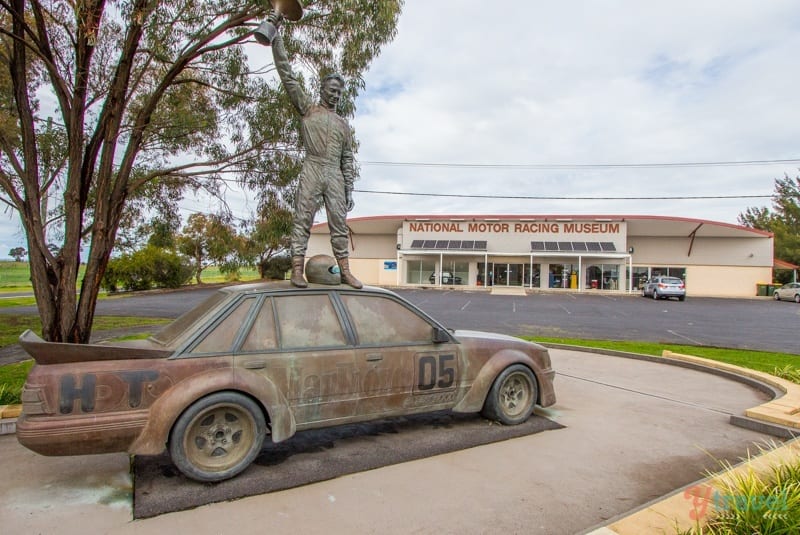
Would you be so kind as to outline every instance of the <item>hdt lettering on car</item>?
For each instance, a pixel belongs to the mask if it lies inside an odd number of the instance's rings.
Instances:
[[[62,376],[60,383],[59,410],[61,414],[69,414],[73,412],[76,400],[80,412],[87,413],[95,411],[99,390],[108,393],[116,391],[123,394],[127,391],[128,403],[129,408],[138,408],[142,402],[142,394],[145,384],[155,382],[159,377],[159,372],[154,370],[134,370],[132,371],[121,371],[110,374],[100,374],[100,381],[98,381],[98,374],[88,373],[82,375],[79,383],[74,375],[68,374]],[[127,385],[127,389],[116,389],[108,388],[108,382],[118,381],[119,379]],[[109,400],[106,394],[100,398],[111,403],[105,403],[112,406],[122,400],[120,399]]]

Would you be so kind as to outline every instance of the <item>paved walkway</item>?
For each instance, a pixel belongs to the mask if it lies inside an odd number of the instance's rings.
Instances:
[[[770,438],[729,424],[729,417],[768,400],[765,394],[731,380],[675,366],[553,348],[558,404],[545,413],[567,428],[357,474],[299,488],[132,522],[128,458],[125,454],[63,458],[44,458],[20,447],[13,436],[0,436],[0,454],[3,458],[0,486],[0,520],[4,533],[82,534],[86,532],[124,534],[151,533],[303,533],[519,533],[566,534],[582,532],[696,480],[723,459],[735,462]],[[687,500],[686,515],[692,509]]]

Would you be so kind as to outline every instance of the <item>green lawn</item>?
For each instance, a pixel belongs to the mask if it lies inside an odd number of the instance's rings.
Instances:
[[[567,338],[524,337],[537,342],[571,345],[607,349],[656,356],[661,356],[664,350],[696,356],[749,368],[769,373],[774,373],[776,369],[790,368],[795,369],[800,365],[800,355],[782,353],[696,346],[657,343],[653,342],[602,340],[571,339]]]
[[[28,262],[0,261],[0,291],[30,290],[31,286]]]
[[[0,296],[3,292],[26,291],[32,291],[30,277],[29,266],[27,262],[17,262],[0,260]],[[240,281],[252,281],[260,279],[257,268],[244,268],[239,272],[238,276],[234,276],[222,274],[216,266],[211,266],[203,270],[200,280],[205,284]],[[197,284],[193,276],[189,283],[191,285]],[[0,299],[0,308],[5,300]],[[80,284],[81,277],[79,273],[78,280]],[[23,306],[15,304],[6,306]],[[81,266],[81,274],[85,266]]]

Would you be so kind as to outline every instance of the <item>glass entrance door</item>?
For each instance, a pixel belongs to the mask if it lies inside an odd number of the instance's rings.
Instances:
[[[502,286],[523,286],[524,264],[495,263],[491,265],[494,276],[494,284]]]

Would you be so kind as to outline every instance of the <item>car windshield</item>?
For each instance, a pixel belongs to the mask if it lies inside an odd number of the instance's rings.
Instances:
[[[150,337],[155,341],[163,345],[167,346],[187,330],[189,326],[195,322],[209,311],[216,307],[219,303],[227,298],[229,294],[219,291],[211,295],[201,304],[185,313]]]

